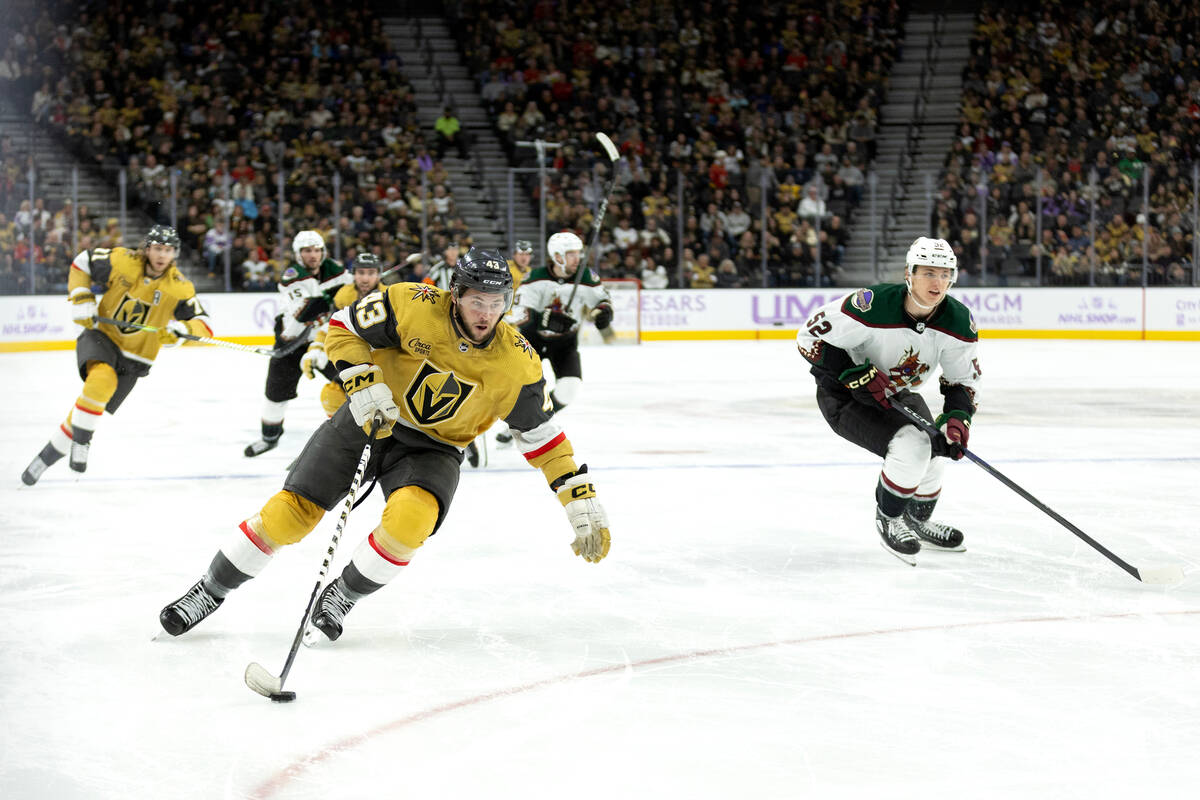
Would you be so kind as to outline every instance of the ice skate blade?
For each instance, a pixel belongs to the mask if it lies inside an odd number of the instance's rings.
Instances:
[[[961,544],[955,547],[945,547],[923,539],[921,540],[922,548],[922,552],[942,552],[946,553],[953,552],[966,552],[965,544]]]
[[[903,562],[915,567],[916,565],[916,554],[906,554],[900,553],[890,548],[880,539],[879,541],[881,548]]]

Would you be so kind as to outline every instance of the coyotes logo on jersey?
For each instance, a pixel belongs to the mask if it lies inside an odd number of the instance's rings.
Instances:
[[[905,351],[899,364],[889,370],[889,375],[893,383],[899,386],[917,387],[922,383],[924,374],[929,371],[929,366],[921,362],[918,356],[911,347]]]
[[[424,426],[432,426],[452,419],[477,386],[464,381],[452,371],[441,371],[425,360],[414,377],[405,395],[405,402],[415,423]]]

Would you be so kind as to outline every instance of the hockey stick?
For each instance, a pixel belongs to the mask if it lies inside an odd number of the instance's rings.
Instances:
[[[616,165],[620,158],[620,154],[611,139],[604,132],[597,132],[596,137],[610,160],[611,175],[605,187],[604,194],[593,222],[592,232],[587,248],[581,255],[580,262],[576,271],[574,283],[570,296],[564,307],[565,313],[569,314],[572,303],[587,268],[587,256],[593,252],[599,236],[612,192],[615,186],[617,174]]]
[[[961,447],[963,454],[968,458],[1040,510],[1055,520],[1136,579],[1146,584],[1173,584],[1182,581],[1184,576],[1182,568],[1177,565],[1139,569],[1129,564],[1069,521],[1040,501],[1030,493],[979,457],[965,447]],[[897,409],[912,422],[932,436],[942,436],[942,432],[918,413],[898,402],[893,402],[892,406]]]
[[[174,334],[180,338],[201,343],[219,346],[244,352],[249,352],[276,358],[282,355],[270,348],[257,346],[245,345],[225,340],[182,333]],[[133,328],[140,331],[157,332],[160,328],[152,326],[100,316],[92,318],[98,323],[109,324],[119,328]]]
[[[364,447],[338,522],[320,569],[318,577],[306,606],[302,620],[293,641],[280,675],[276,677],[258,662],[251,662],[244,671],[245,684],[254,691],[276,702],[289,702],[295,699],[296,692],[282,690],[303,639],[314,605],[321,590],[354,502],[356,494],[364,476],[371,456],[372,446],[383,419],[381,414],[376,413],[372,421],[367,443]]]

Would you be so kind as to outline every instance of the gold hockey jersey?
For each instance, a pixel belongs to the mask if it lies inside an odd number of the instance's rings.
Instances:
[[[173,262],[158,278],[152,278],[145,273],[143,258],[136,251],[122,247],[96,248],[79,253],[72,263],[68,279],[69,297],[81,292],[92,291],[97,297],[98,315],[126,322],[155,327],[163,327],[172,319],[183,320],[194,335],[212,337],[212,332],[206,312],[196,296],[194,285],[184,277]],[[126,357],[145,364],[152,364],[161,346],[156,333],[131,327],[100,323],[97,328],[112,340]]]
[[[451,293],[423,283],[398,283],[366,296],[333,316],[326,342],[326,354],[339,369],[368,362],[378,364],[400,410],[400,423],[436,439],[462,448],[502,417],[517,431],[531,430],[550,419],[550,408],[540,360],[524,337],[506,323],[500,322],[492,339],[480,347],[462,336],[452,322]]]

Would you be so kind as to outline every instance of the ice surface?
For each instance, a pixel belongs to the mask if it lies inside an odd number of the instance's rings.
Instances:
[[[281,486],[284,470],[322,417],[315,382],[303,381],[279,449],[250,460],[240,450],[257,436],[265,358],[196,347],[169,352],[95,436],[88,473],[78,478],[61,461],[30,489],[17,477],[73,403],[80,386],[71,352],[0,355],[9,380],[3,419],[0,590],[0,798],[614,798],[846,798],[1183,796],[1200,783],[1199,659],[1200,347],[1196,343],[999,341],[981,344],[985,384],[971,442],[974,451],[1134,566],[1183,565],[1185,582],[1168,588],[1142,585],[972,463],[951,464],[939,516],[967,532],[967,553],[922,554],[914,569],[882,551],[873,528],[873,491],[879,463],[831,434],[814,406],[812,381],[791,342],[656,343],[585,350],[585,389],[562,420],[612,519],[612,555],[597,566],[572,556],[562,507],[514,451],[493,449],[487,471],[465,471],[450,517],[397,580],[355,608],[338,643],[301,651],[286,685],[300,696],[290,705],[273,704],[245,687],[241,674],[251,660],[280,670],[338,517],[333,513],[189,635],[155,639],[158,611],[197,580],[225,536]],[[351,515],[334,574],[379,518],[379,491]]]

